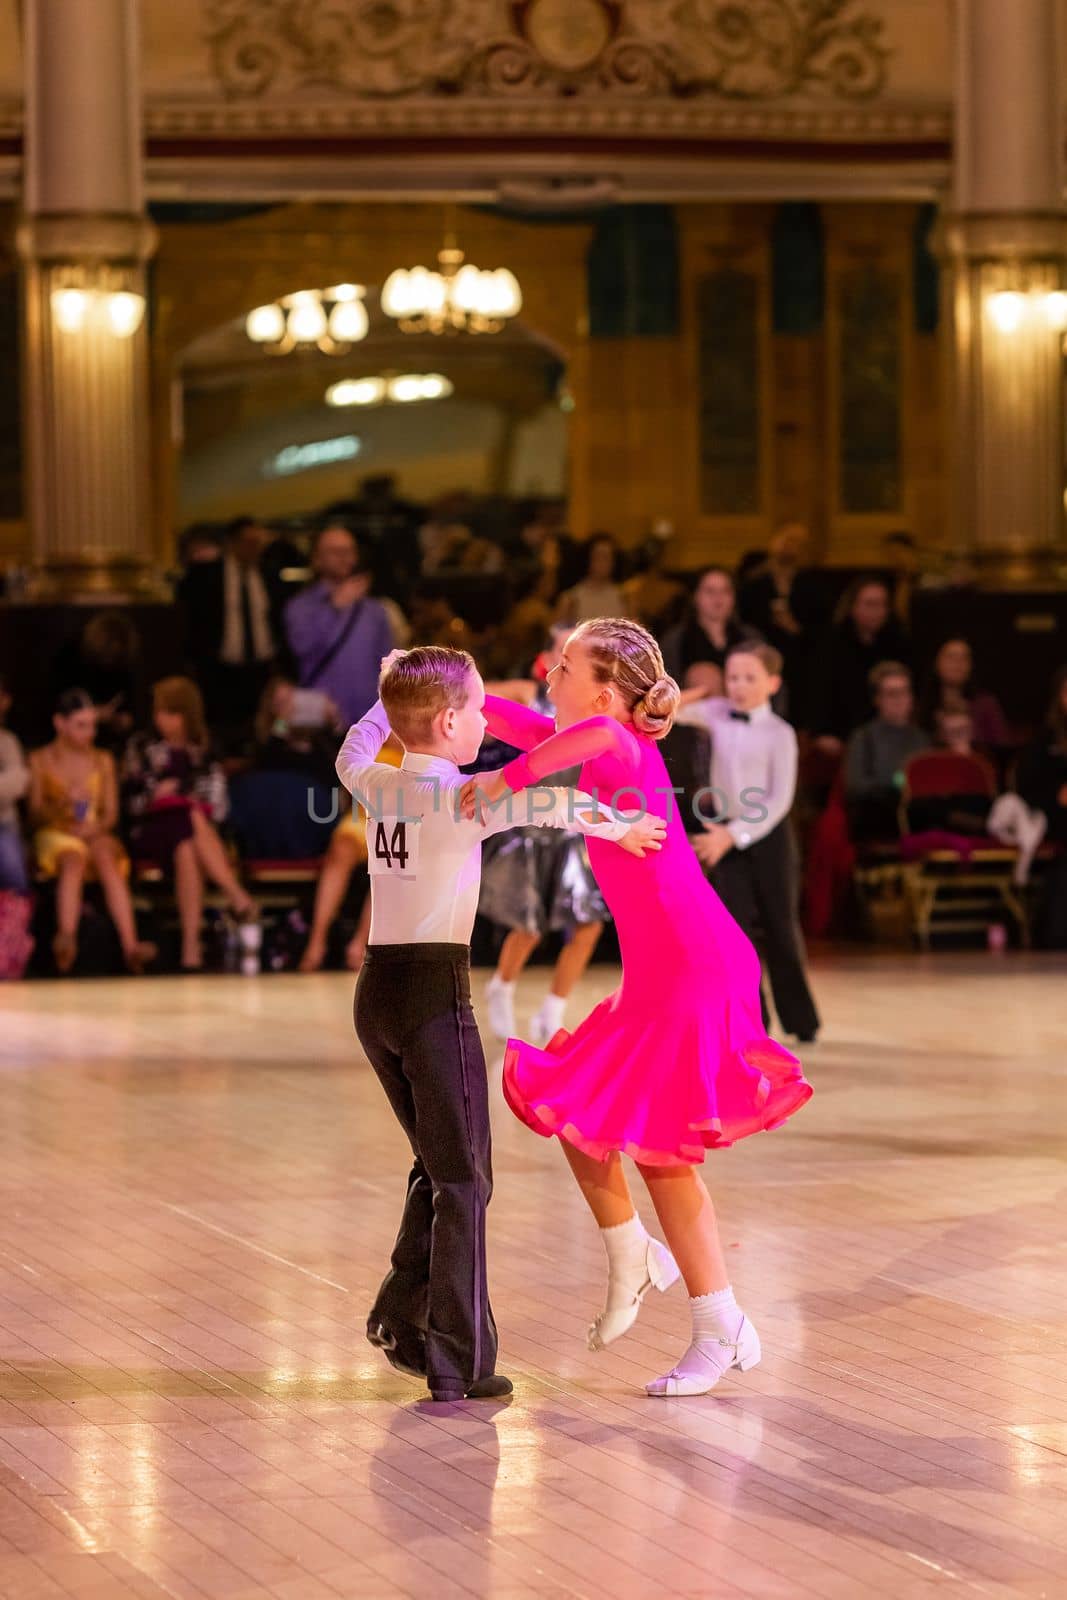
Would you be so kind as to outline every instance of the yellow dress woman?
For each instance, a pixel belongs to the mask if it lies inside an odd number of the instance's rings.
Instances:
[[[29,812],[33,829],[33,852],[39,877],[56,879],[56,934],[52,945],[58,971],[69,973],[77,957],[77,934],[86,879],[98,881],[119,936],[126,966],[137,973],[156,955],[155,947],[139,941],[128,887],[129,859],[113,831],[118,820],[118,787],[113,757],[95,747],[96,709],[85,690],[72,689],[61,695],[53,721],[56,739],[30,756]]]

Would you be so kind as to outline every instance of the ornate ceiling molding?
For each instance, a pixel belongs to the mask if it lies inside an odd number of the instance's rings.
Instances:
[[[153,138],[355,137],[384,139],[428,136],[473,139],[500,136],[673,139],[916,143],[944,140],[951,136],[952,118],[950,107],[881,102],[843,106],[794,102],[788,105],[719,103],[709,100],[650,98],[645,100],[569,99],[554,101],[498,100],[458,97],[447,99],[414,97],[391,103],[349,99],[341,102],[264,99],[252,103],[154,97],[145,107],[146,132]]]
[[[800,94],[853,103],[874,100],[885,89],[890,53],[883,40],[883,20],[869,0],[200,0],[214,79],[228,99],[246,101],[310,91],[378,100],[409,96],[547,99],[640,99],[652,96],[759,102]]]

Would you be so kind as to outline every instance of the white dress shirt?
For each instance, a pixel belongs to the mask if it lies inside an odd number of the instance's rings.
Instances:
[[[349,731],[335,765],[342,783],[367,810],[368,869],[371,875],[372,913],[369,944],[469,943],[479,898],[482,839],[516,825],[553,826],[618,841],[629,829],[631,821],[602,814],[604,821],[592,822],[593,800],[578,790],[534,788],[508,796],[482,821],[462,817],[458,797],[467,780],[452,761],[428,755],[406,753],[398,770],[375,760],[391,729],[380,700]]]
[[[736,710],[726,698],[709,697],[680,708],[675,721],[708,728],[713,742],[709,783],[716,792],[719,811],[729,818],[727,826],[737,848],[745,849],[768,835],[789,814],[794,801],[797,777],[797,741],[794,729],[765,703],[741,718],[730,715]]]

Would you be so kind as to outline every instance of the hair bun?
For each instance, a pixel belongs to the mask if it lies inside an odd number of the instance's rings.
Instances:
[[[677,683],[672,677],[663,674],[654,682],[633,708],[633,721],[638,731],[655,739],[661,739],[669,732],[680,703],[681,692]]]

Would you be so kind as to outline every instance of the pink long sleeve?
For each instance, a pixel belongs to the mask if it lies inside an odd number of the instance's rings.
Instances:
[[[628,766],[636,768],[639,764],[639,748],[632,732],[611,717],[596,717],[585,720],[547,738],[503,768],[504,779],[512,790],[516,791],[538,782],[544,777],[606,754],[612,754]]]
[[[503,742],[527,752],[554,735],[555,725],[552,719],[516,702],[493,695],[486,695],[483,711],[490,734]]]

